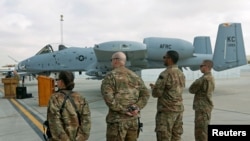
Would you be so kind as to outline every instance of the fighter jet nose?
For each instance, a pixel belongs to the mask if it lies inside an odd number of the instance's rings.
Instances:
[[[22,63],[19,63],[18,66],[18,70],[26,70],[26,66]]]

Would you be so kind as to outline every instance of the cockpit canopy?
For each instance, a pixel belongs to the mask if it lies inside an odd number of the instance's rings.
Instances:
[[[38,55],[48,53],[52,53],[53,51],[53,49],[51,45],[49,44],[44,47],[38,52],[35,54]]]
[[[38,52],[35,54],[38,55],[43,54],[50,53],[54,52],[53,47],[49,44],[44,47]],[[59,51],[67,48],[67,47],[61,44],[58,46],[58,49]]]

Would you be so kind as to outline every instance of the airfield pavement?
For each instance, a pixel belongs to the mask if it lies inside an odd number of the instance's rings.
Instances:
[[[47,107],[41,107],[37,104],[39,99],[37,82],[36,80],[28,81],[26,80],[27,93],[32,93],[33,97],[24,99],[6,99],[3,92],[0,93],[0,141],[39,141],[44,140],[42,134],[42,123],[46,118],[46,113]],[[250,67],[247,69],[241,70],[239,77],[227,78],[222,78],[216,79],[216,88],[213,96],[214,106],[212,113],[212,117],[211,124],[237,124],[250,125],[250,94],[249,90],[250,84]],[[77,83],[74,90],[83,94],[89,102],[91,112],[92,126],[89,141],[105,141],[106,126],[105,119],[108,109],[103,100],[100,93],[100,88],[101,80],[87,80],[83,78],[76,78],[75,83]],[[141,113],[141,120],[144,124],[143,130],[140,134],[138,141],[155,141],[156,137],[154,131],[155,125],[156,103],[156,99],[151,96],[146,106]],[[181,139],[184,141],[194,141],[194,112],[192,109],[193,95],[189,94],[188,89],[193,80],[186,80],[186,87],[183,96],[183,100],[185,108],[183,119],[184,125],[183,124],[184,132]],[[17,103],[29,111],[25,112],[23,108],[15,107],[16,103]],[[149,88],[149,84],[155,81],[145,81],[147,87]],[[3,84],[0,84],[0,89],[3,89]],[[31,118],[32,116],[29,116],[29,112],[35,119]]]

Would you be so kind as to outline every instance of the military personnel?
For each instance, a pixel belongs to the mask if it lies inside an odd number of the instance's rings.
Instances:
[[[138,136],[139,130],[138,118],[140,117],[140,112],[144,107],[146,105],[150,95],[142,79],[133,72],[125,67],[126,59],[126,55],[122,52],[117,52],[112,55],[111,62],[113,69],[111,72],[107,73],[101,84],[101,92],[105,102],[109,109],[108,113],[106,117],[107,128],[106,133],[106,141],[136,141]]]
[[[183,90],[185,86],[185,77],[183,73],[178,67],[176,63],[178,62],[179,56],[177,52],[175,51],[168,51],[164,57],[163,55],[164,63],[164,64],[167,68],[162,72],[160,74],[155,84],[150,83],[150,86],[152,90],[152,96],[156,98],[158,98],[157,102],[156,125],[155,130],[157,138],[157,141],[181,141],[181,136],[183,133],[183,113],[184,109],[182,96]]]
[[[194,94],[193,107],[193,108],[195,112],[195,140],[198,141],[207,141],[208,139],[207,135],[208,125],[210,122],[211,116],[211,112],[213,108],[212,95],[214,91],[215,87],[215,84],[214,79],[212,75],[211,70],[213,67],[213,62],[210,60],[204,60],[202,64],[200,66],[200,71],[204,74],[200,78],[194,81],[189,88],[189,93]]]
[[[18,81],[18,85],[20,85],[20,77],[17,71],[15,70],[13,70],[13,78],[17,80]]]
[[[79,92],[74,92],[72,91],[74,87],[74,76],[72,72],[64,71],[63,71],[59,73],[59,77],[57,81],[58,91],[52,95],[49,101],[47,112],[47,118],[52,136],[53,137],[48,140],[53,141],[83,141],[88,140],[90,132],[91,124],[90,116],[91,114],[89,108],[88,103],[85,98],[78,93]],[[61,109],[64,101],[67,95],[71,96],[65,101],[65,105],[63,109]],[[79,115],[76,115],[78,111]],[[72,100],[73,102],[70,101]],[[75,103],[75,108],[74,106]]]

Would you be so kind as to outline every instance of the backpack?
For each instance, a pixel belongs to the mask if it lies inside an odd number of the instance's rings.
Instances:
[[[65,94],[62,90],[61,93],[63,93],[65,96],[64,100],[60,109],[60,115],[62,115],[62,113],[65,107],[66,101],[68,99],[69,99],[71,103],[75,109],[75,110],[77,114],[79,125],[81,125],[81,119],[79,111],[77,109],[76,105],[74,101],[70,95],[72,92],[73,94],[72,90],[69,94]],[[45,140],[46,141],[52,137],[52,135],[50,129],[48,120],[45,120],[43,123],[43,127],[44,131],[43,135]]]

